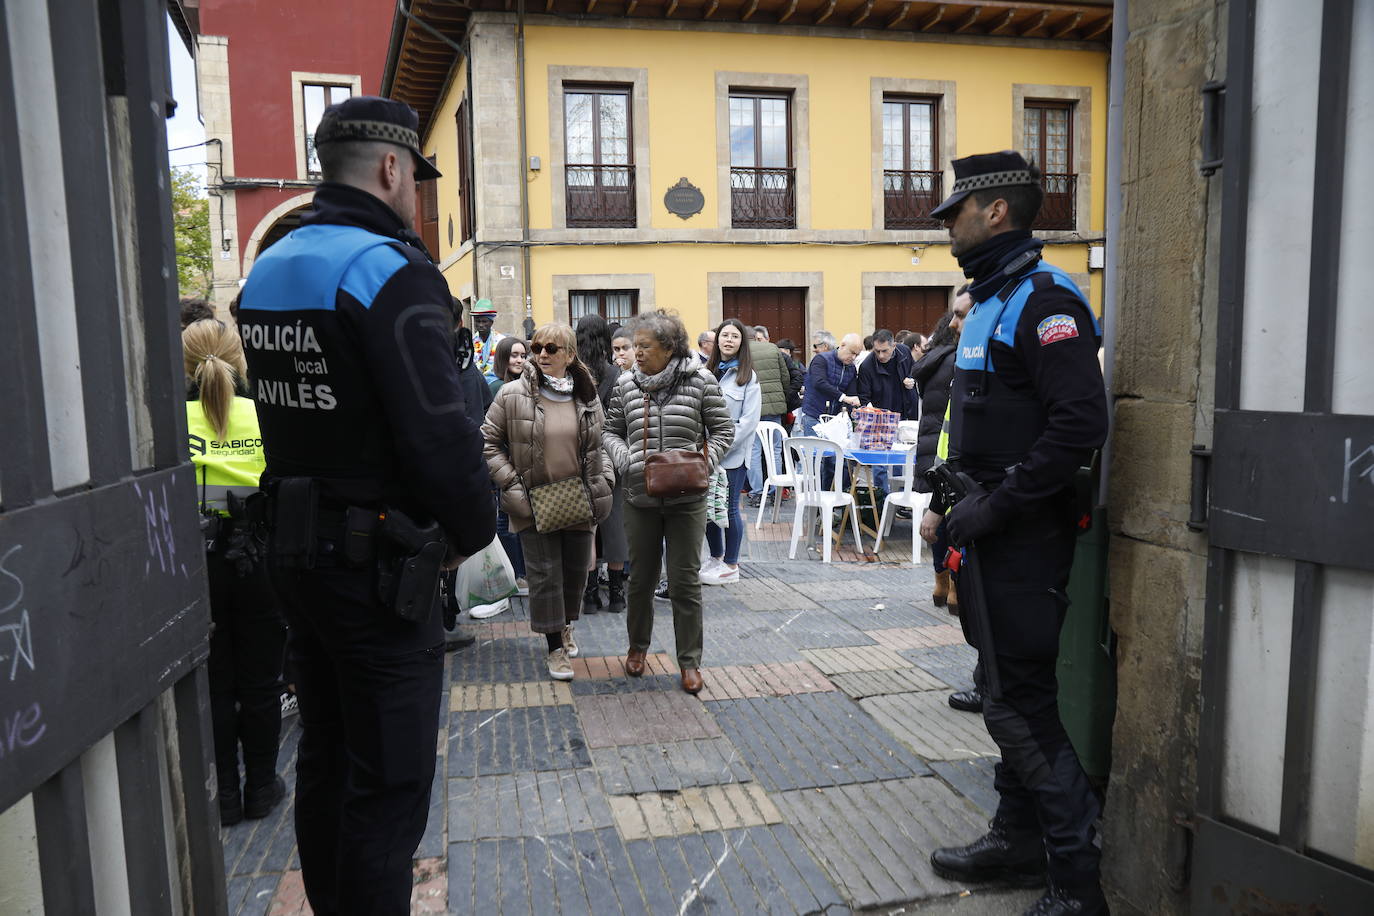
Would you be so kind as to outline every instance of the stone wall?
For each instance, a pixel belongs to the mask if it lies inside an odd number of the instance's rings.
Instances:
[[[1106,882],[1120,912],[1158,914],[1186,912],[1186,835],[1174,819],[1193,810],[1206,566],[1206,537],[1188,531],[1192,445],[1211,443],[1220,179],[1199,176],[1202,83],[1225,76],[1224,46],[1227,4],[1218,0],[1141,0],[1130,5],[1124,115],[1123,208],[1120,237],[1120,300],[1114,392],[1115,421],[1109,498],[1111,615],[1118,642],[1118,699],[1104,843]]]

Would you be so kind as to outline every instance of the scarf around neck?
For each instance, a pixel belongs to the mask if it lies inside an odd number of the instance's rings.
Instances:
[[[660,372],[651,375],[646,373],[636,364],[634,371],[635,380],[640,389],[645,392],[655,392],[665,388],[676,381],[685,364],[686,360],[680,357],[673,357]]]
[[[574,381],[571,375],[566,375],[560,378],[550,376],[541,372],[542,385],[552,391],[559,394],[572,394],[574,387]]]
[[[738,357],[718,363],[715,374],[718,380],[723,378],[727,371],[734,369],[738,370],[739,361]]]
[[[1012,230],[992,237],[970,250],[963,253],[957,260],[965,275],[972,280],[969,292],[975,302],[985,301],[995,295],[1012,276],[1004,274],[1005,267],[1027,252],[1039,253],[1043,246],[1043,242],[1032,237],[1029,230]],[[1036,257],[1023,265],[1018,274],[1034,265],[1040,259]]]

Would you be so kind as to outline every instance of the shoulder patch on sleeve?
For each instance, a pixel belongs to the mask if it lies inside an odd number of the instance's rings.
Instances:
[[[1045,318],[1037,326],[1037,335],[1040,345],[1044,346],[1062,340],[1079,337],[1079,334],[1075,318],[1067,314],[1055,314]]]
[[[382,244],[364,251],[348,266],[339,288],[348,293],[366,308],[370,308],[378,292],[395,273],[409,263],[405,255],[389,244]]]

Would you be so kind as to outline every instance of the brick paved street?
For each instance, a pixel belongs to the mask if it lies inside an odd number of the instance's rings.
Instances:
[[[787,561],[789,525],[750,529],[740,583],[706,590],[705,690],[695,699],[677,689],[670,610],[659,602],[648,670],[640,680],[623,675],[624,616],[599,613],[576,625],[582,654],[572,683],[551,682],[543,665],[543,642],[528,631],[523,600],[492,621],[472,623],[479,643],[449,656],[432,812],[415,863],[414,913],[777,913],[910,912],[928,904],[959,912],[1017,913],[1036,895],[978,889],[974,894],[931,873],[930,850],[980,834],[995,802],[991,779],[996,750],[977,716],[952,711],[944,700],[951,687],[967,687],[974,659],[954,620],[928,603],[932,575],[926,563],[912,569],[905,523],[899,523],[882,558],[865,561],[846,540],[828,567],[814,550]],[[307,914],[288,807],[268,819],[223,830],[231,913]],[[299,724],[288,719],[281,768],[290,774]]]

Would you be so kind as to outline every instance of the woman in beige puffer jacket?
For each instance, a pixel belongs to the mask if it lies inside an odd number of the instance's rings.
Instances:
[[[700,450],[705,442],[711,471],[717,467],[733,441],[735,428],[717,380],[691,354],[685,328],[674,314],[658,311],[640,315],[632,325],[637,365],[618,380],[607,415],[605,444],[625,487],[624,515],[631,561],[627,606],[628,650],[624,666],[629,676],[641,676],[652,636],[654,591],[665,552],[682,689],[695,695],[703,686],[700,670],[703,644],[701,588],[699,576],[706,515],[705,494],[656,499],[644,491],[644,464],[646,453],[677,449]]]
[[[531,629],[546,636],[549,650],[548,664],[551,677],[566,681],[574,676],[569,660],[579,655],[571,625],[578,619],[592,553],[594,523],[605,519],[611,510],[614,473],[602,441],[604,415],[594,380],[577,358],[575,337],[570,326],[554,323],[539,327],[529,345],[532,356],[521,378],[502,387],[488,411],[483,427],[484,453],[493,482],[500,491],[501,509],[509,515],[511,531],[519,533],[527,567]],[[580,476],[591,499],[594,521],[544,533],[537,532],[528,490]]]

